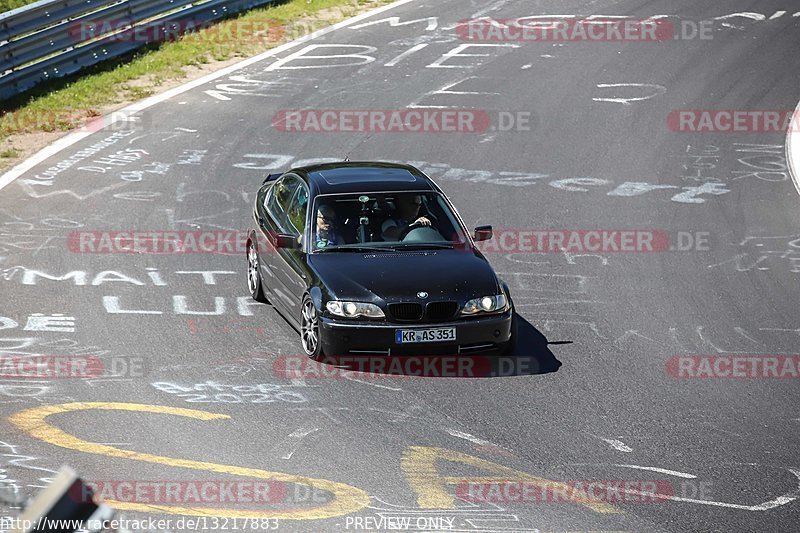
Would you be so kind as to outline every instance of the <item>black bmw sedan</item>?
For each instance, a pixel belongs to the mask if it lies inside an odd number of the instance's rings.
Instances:
[[[516,339],[515,314],[510,292],[473,242],[492,238],[492,226],[477,227],[471,236],[457,212],[440,188],[427,176],[412,166],[374,162],[339,162],[299,168],[281,174],[268,176],[256,197],[253,214],[254,226],[247,235],[248,289],[256,300],[271,303],[300,333],[304,353],[315,358],[353,354],[395,355],[505,353],[512,349]]]

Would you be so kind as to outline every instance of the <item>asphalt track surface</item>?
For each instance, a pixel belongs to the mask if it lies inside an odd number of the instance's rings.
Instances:
[[[0,481],[32,494],[64,463],[91,480],[235,480],[284,473],[277,481],[317,480],[317,501],[295,496],[273,504],[282,531],[355,530],[354,517],[434,517],[450,519],[458,531],[794,531],[798,530],[800,395],[796,378],[677,379],[668,372],[670,358],[681,355],[788,355],[800,352],[800,201],[787,169],[784,133],[688,133],[669,130],[666,116],[675,109],[794,109],[799,99],[797,61],[799,19],[787,1],[590,1],[549,2],[448,0],[408,2],[269,57],[147,108],[133,122],[95,133],[33,167],[0,191],[0,330],[3,354],[96,355],[105,361],[144,361],[142,372],[122,371],[119,378],[0,380]],[[287,169],[298,161],[342,157],[415,162],[444,188],[468,224],[520,229],[659,229],[675,240],[682,231],[708,238],[703,249],[649,253],[600,252],[592,255],[511,251],[486,254],[510,285],[523,322],[519,356],[535,362],[507,377],[476,379],[401,378],[373,374],[291,380],[276,370],[278,357],[302,358],[297,333],[268,305],[248,305],[243,254],[79,254],[67,247],[71,231],[246,230],[254,194],[266,173]],[[656,42],[532,43],[461,51],[486,56],[438,59],[461,44],[453,24],[474,17],[511,18],[544,14],[667,16],[675,22],[713,20],[713,38]],[[282,133],[271,124],[279,109],[404,109],[411,105],[485,109],[496,123],[498,112],[532,112],[533,129],[476,133]],[[658,480],[673,489],[655,504],[619,497],[608,506],[524,501],[469,502],[455,498],[459,480],[528,478],[559,480]],[[70,316],[65,332],[25,329],[33,313]],[[362,54],[370,58],[282,60],[312,44],[358,46],[321,48],[306,55]],[[164,503],[126,516],[179,519],[181,512]],[[41,408],[73,403],[74,413],[53,408],[47,422],[84,442],[42,427]],[[247,505],[234,501],[207,515],[223,517],[246,512]],[[115,142],[89,155],[79,152],[116,134]],[[226,415],[208,421],[174,407]],[[632,194],[626,181],[663,187]],[[41,173],[76,154],[78,160],[47,176]],[[287,483],[288,495],[305,486]],[[422,43],[392,66],[386,64]]]

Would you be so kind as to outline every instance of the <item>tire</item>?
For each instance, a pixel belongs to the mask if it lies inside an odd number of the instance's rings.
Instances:
[[[260,261],[256,246],[252,240],[248,240],[247,247],[247,258],[248,264],[247,279],[248,287],[251,297],[255,300],[262,303],[269,303],[264,293],[260,270]]]
[[[507,356],[508,355],[512,355],[516,352],[518,337],[518,318],[515,310],[512,306],[513,313],[512,317],[511,332],[510,339],[506,342],[501,351],[501,355]]]
[[[301,326],[300,331],[302,347],[307,356],[315,360],[319,360],[324,356],[321,344],[319,319],[316,308],[310,296],[306,294],[303,299],[301,311]]]

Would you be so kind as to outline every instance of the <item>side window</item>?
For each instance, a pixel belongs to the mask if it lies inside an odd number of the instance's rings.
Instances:
[[[301,183],[300,179],[292,175],[287,175],[278,179],[270,191],[267,198],[267,210],[278,226],[283,231],[287,231],[287,220],[286,216],[290,201]]]
[[[301,183],[300,179],[292,175],[286,175],[276,185],[275,193],[276,199],[282,211],[287,212],[288,210],[289,203],[298,187]]]
[[[271,187],[267,192],[264,201],[264,207],[270,214],[274,214],[277,210],[277,204],[275,198],[274,191],[274,187]]]
[[[288,220],[292,227],[294,233],[300,235],[304,234],[306,223],[306,218],[308,199],[308,191],[305,186],[300,186],[290,204],[287,212],[288,214]]]

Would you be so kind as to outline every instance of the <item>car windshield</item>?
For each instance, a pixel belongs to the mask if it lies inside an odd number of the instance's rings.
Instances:
[[[314,252],[339,252],[373,250],[427,249],[450,248],[469,243],[464,230],[454,212],[440,193],[428,192],[389,192],[362,194],[322,195],[316,198],[314,209],[315,219],[311,228],[312,248]]]

